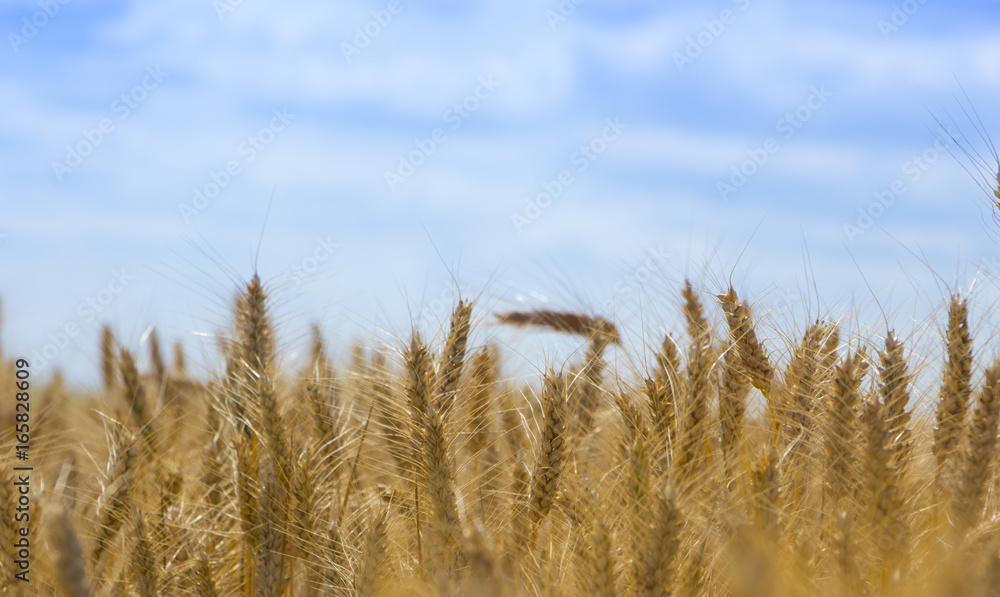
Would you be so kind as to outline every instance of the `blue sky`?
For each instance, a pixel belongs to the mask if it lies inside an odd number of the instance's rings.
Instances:
[[[677,293],[686,275],[707,291],[721,291],[728,282],[755,300],[762,318],[790,334],[797,328],[780,324],[788,311],[800,322],[826,314],[855,329],[885,332],[879,304],[896,330],[935,333],[946,290],[973,286],[977,316],[988,320],[995,297],[994,273],[1000,254],[981,219],[989,198],[942,144],[935,145],[936,117],[959,126],[976,152],[989,155],[956,101],[965,89],[989,133],[1000,131],[995,99],[1000,95],[1000,9],[992,2],[810,2],[731,0],[684,5],[630,1],[378,2],[288,2],[180,0],[164,3],[5,1],[0,8],[0,177],[3,346],[10,355],[45,355],[80,383],[93,384],[99,322],[111,322],[126,346],[138,347],[153,322],[167,340],[182,339],[197,361],[225,324],[232,293],[256,264],[275,291],[283,331],[292,349],[315,319],[337,340],[407,336],[411,318],[433,333],[446,317],[454,286],[480,298],[480,313],[543,306],[601,312],[630,328],[633,348],[676,324]],[[76,332],[57,348],[68,326]],[[513,339],[518,354],[531,351]]]

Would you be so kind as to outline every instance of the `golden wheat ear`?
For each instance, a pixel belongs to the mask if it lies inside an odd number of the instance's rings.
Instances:
[[[144,447],[154,454],[157,452],[158,447],[152,414],[152,407],[144,384],[140,378],[134,357],[127,349],[122,349],[118,360],[119,370],[121,375],[124,401],[137,428],[140,429],[145,443]]]
[[[717,296],[723,310],[729,327],[745,371],[753,385],[762,392],[769,402],[772,400],[770,384],[773,377],[773,368],[770,362],[768,352],[758,340],[752,319],[752,314],[750,306],[746,300],[740,301],[734,289],[730,287],[727,293]]]
[[[841,501],[855,493],[857,484],[856,471],[859,455],[857,445],[860,432],[858,422],[860,398],[859,389],[867,369],[867,365],[858,352],[847,354],[834,372],[831,390],[826,401],[825,412],[824,447],[826,459],[825,488],[834,505],[835,515],[841,515],[840,507]]]
[[[957,527],[963,531],[975,526],[982,516],[987,488],[991,475],[991,468],[995,459],[998,425],[1000,418],[1000,361],[995,361],[986,371],[984,384],[977,396],[977,402],[969,431],[965,465],[959,481],[960,490],[956,498],[955,507]]]
[[[464,368],[467,344],[471,329],[472,303],[464,300],[460,300],[453,311],[445,347],[438,370],[437,401],[444,417],[448,415],[454,402],[458,387],[458,383]]]
[[[969,331],[967,301],[953,294],[950,300],[946,336],[946,359],[936,413],[936,424],[933,431],[932,450],[937,462],[936,482],[943,493],[948,494],[954,491],[955,469],[953,465],[965,427],[971,391],[972,365],[972,339]]]
[[[102,326],[100,347],[101,359],[101,369],[103,385],[106,392],[111,392],[115,386],[116,381],[116,377],[115,373],[117,368],[115,351],[116,341],[113,331],[109,325],[105,324]]]
[[[566,396],[565,378],[551,370],[546,373],[542,397],[543,417],[542,437],[539,443],[531,480],[529,499],[531,530],[531,548],[533,549],[540,523],[549,513],[556,493],[566,457],[564,450]]]
[[[158,392],[167,378],[167,369],[162,355],[161,346],[155,327],[150,332],[148,339],[150,360],[152,367],[152,375]]]
[[[109,427],[109,454],[106,471],[103,481],[103,488],[97,502],[94,519],[95,525],[95,539],[91,559],[95,569],[101,568],[104,556],[121,529],[132,502],[134,477],[139,451],[134,436],[119,427]]]
[[[499,323],[504,324],[525,327],[547,328],[551,330],[583,336],[589,338],[596,335],[602,336],[610,343],[616,344],[620,343],[617,327],[611,322],[599,316],[591,316],[580,313],[540,309],[526,312],[504,312],[496,315]]]
[[[466,430],[469,437],[469,447],[478,463],[483,451],[492,444],[494,436],[493,423],[495,404],[495,393],[499,372],[499,352],[496,346],[490,345],[480,348],[472,358],[470,382],[471,382]]]
[[[727,467],[731,467],[731,462],[736,455],[743,436],[747,406],[747,401],[752,385],[749,377],[744,371],[737,347],[737,338],[733,337],[731,331],[730,346],[723,354],[721,377],[718,390],[718,404],[721,446],[723,454],[727,461]]]
[[[643,549],[636,554],[636,594],[643,597],[669,594],[673,581],[675,562],[680,544],[680,537],[683,526],[682,514],[675,502],[673,494],[669,491],[656,492],[653,500],[651,516],[643,521],[642,534],[641,538]]]
[[[440,584],[448,582],[453,572],[463,561],[458,509],[455,488],[455,470],[453,457],[451,453],[447,421],[448,409],[444,407],[448,398],[436,392],[434,370],[430,352],[415,332],[405,356],[407,374],[406,387],[410,419],[410,443],[413,461],[411,475],[415,494],[426,496],[428,520],[428,558],[422,561],[429,576]],[[415,506],[417,534],[421,533],[420,507]]]

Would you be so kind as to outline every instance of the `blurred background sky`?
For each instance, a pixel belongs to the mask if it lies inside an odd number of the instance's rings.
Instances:
[[[37,370],[61,368],[77,383],[96,385],[99,323],[110,322],[126,346],[137,348],[154,322],[163,341],[183,340],[195,365],[226,323],[233,293],[256,268],[274,290],[281,327],[293,350],[314,320],[336,341],[408,336],[411,319],[433,335],[447,319],[455,288],[478,298],[484,323],[499,310],[540,307],[588,310],[618,319],[635,351],[665,330],[682,331],[675,311],[685,276],[710,293],[730,284],[754,300],[763,323],[790,335],[820,315],[842,320],[849,328],[885,333],[879,305],[896,331],[938,332],[949,288],[973,289],[978,343],[990,337],[999,251],[990,236],[989,196],[941,143],[936,117],[966,133],[964,145],[992,159],[959,104],[963,86],[988,131],[1000,139],[1000,6],[992,2],[810,2],[739,0],[683,4],[618,0],[324,2],[240,0],[108,1],[6,1],[0,4],[0,214],[2,341],[8,355],[35,357]],[[525,355],[537,349],[556,359],[558,349],[520,338],[511,347]]]

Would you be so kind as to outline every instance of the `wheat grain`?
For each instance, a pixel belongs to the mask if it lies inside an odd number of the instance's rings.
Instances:
[[[566,457],[564,453],[564,441],[565,423],[564,414],[566,402],[564,377],[549,369],[545,376],[542,396],[543,418],[542,435],[531,479],[530,495],[529,496],[532,544],[533,545],[539,523],[549,513]]]
[[[128,510],[138,453],[134,438],[126,431],[116,426],[111,426],[108,430],[110,452],[102,492],[97,502],[95,515],[96,533],[92,559],[95,567],[100,564],[102,555],[116,536],[124,521],[124,515]]]
[[[704,310],[697,292],[694,289],[690,280],[685,280],[685,285],[682,291],[682,298],[684,299],[683,312],[687,325],[688,337],[692,343],[697,343],[705,335],[710,333],[710,327],[704,314]]]
[[[746,301],[740,301],[734,289],[730,287],[727,293],[717,296],[722,306],[732,336],[746,372],[755,388],[759,390],[771,401],[771,394],[770,383],[773,376],[773,371],[767,351],[759,341],[756,335],[751,318],[751,310]]]
[[[651,378],[646,378],[644,385],[645,394],[649,402],[654,460],[657,471],[662,471],[664,460],[670,444],[677,436],[677,423],[678,401],[683,394],[683,384],[680,375],[680,359],[674,339],[667,334],[656,357],[657,365]]]
[[[686,394],[684,404],[683,423],[678,450],[674,461],[675,481],[678,490],[685,494],[693,488],[696,481],[696,472],[707,456],[707,419],[711,397],[712,354],[707,334],[703,334],[692,346],[689,354],[686,373]]]
[[[879,385],[879,394],[885,409],[887,432],[891,442],[893,466],[901,467],[906,463],[911,444],[911,431],[908,426],[912,412],[905,410],[909,403],[911,377],[903,353],[903,344],[895,338],[894,334],[891,330],[885,338],[885,350],[880,354]]]
[[[466,427],[469,438],[468,444],[478,465],[478,461],[484,449],[493,444],[494,439],[493,420],[492,416],[495,408],[494,399],[494,391],[497,383],[499,362],[498,350],[494,345],[481,348],[473,357],[471,369],[471,388],[469,398],[468,418]]]
[[[156,435],[152,425],[151,409],[144,386],[139,378],[134,356],[127,349],[122,349],[118,361],[119,369],[122,379],[124,401],[137,427],[142,433],[145,440],[147,449],[155,453],[157,449]]]
[[[855,472],[858,460],[857,442],[859,437],[858,423],[857,419],[860,401],[859,388],[866,370],[866,364],[860,357],[860,352],[846,355],[834,373],[833,384],[827,404],[826,426],[824,443],[826,458],[826,489],[834,503],[854,493],[856,486]]]
[[[116,370],[115,348],[116,342],[112,329],[109,325],[105,324],[102,326],[100,351],[101,357],[101,371],[105,392],[109,392],[114,388],[116,380],[115,372]]]
[[[952,294],[949,304],[948,321],[946,336],[946,358],[936,415],[936,424],[933,437],[932,450],[938,462],[938,480],[950,494],[953,481],[950,465],[958,449],[965,422],[971,390],[972,340],[968,327],[968,308],[967,301]]]
[[[725,353],[723,357],[718,399],[721,445],[722,451],[727,460],[727,467],[734,458],[742,440],[746,410],[746,402],[752,386],[748,376],[744,373],[741,359],[732,345]]]
[[[459,380],[465,364],[465,356],[471,324],[472,304],[464,300],[460,300],[452,313],[449,332],[439,368],[437,398],[443,417],[447,418],[453,404]]]

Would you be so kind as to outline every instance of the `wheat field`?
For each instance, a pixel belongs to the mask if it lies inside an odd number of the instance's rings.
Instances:
[[[751,303],[729,288],[710,295],[688,282],[678,291],[685,333],[665,336],[632,360],[648,366],[618,370],[607,355],[624,349],[615,324],[599,315],[562,311],[482,312],[474,301],[460,300],[437,341],[426,341],[416,332],[399,346],[355,347],[348,362],[335,366],[320,328],[314,327],[309,363],[294,365],[282,359],[267,287],[255,274],[233,300],[230,331],[218,345],[222,367],[209,379],[195,379],[179,345],[168,367],[154,332],[146,344],[149,366],[105,327],[94,361],[100,363],[104,389],[82,396],[67,391],[58,378],[33,392],[32,577],[30,587],[13,579],[15,529],[9,515],[0,526],[4,588],[11,594],[83,596],[555,595],[726,596],[1000,595],[1000,516],[993,489],[1000,392],[1000,362],[974,355],[968,298],[955,293],[945,301],[940,368],[932,396],[916,396],[908,340],[889,331],[866,338],[847,338],[849,322],[813,321],[800,337],[764,338]],[[510,376],[503,345],[473,345],[473,329],[486,323],[519,328],[519,333],[557,332],[580,345],[575,357],[559,368],[541,362],[530,380]],[[0,509],[14,511],[13,438],[6,432]],[[14,385],[14,363],[4,355],[4,388]],[[12,406],[6,403],[2,429],[13,429]]]

